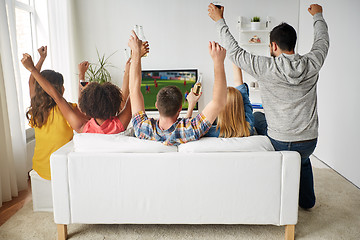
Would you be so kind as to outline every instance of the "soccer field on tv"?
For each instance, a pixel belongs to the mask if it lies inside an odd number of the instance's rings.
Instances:
[[[173,80],[158,79],[156,80],[157,84],[156,88],[155,85],[154,79],[150,78],[143,78],[142,80],[141,87],[141,91],[144,97],[145,109],[148,110],[156,110],[155,104],[156,100],[156,96],[159,90],[164,87],[167,86],[174,85],[178,87],[181,91],[183,95],[183,109],[187,109],[188,108],[188,104],[186,100],[185,99],[185,93],[186,91],[190,92],[191,88],[192,88],[196,81],[194,80],[190,80],[186,81],[186,85],[184,84],[184,80]],[[148,86],[150,91],[146,91],[146,86]]]

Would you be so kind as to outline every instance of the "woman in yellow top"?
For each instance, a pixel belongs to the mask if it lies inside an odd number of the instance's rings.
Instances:
[[[73,136],[73,131],[63,116],[55,102],[39,85],[31,75],[29,81],[29,86],[31,101],[31,105],[26,115],[29,121],[29,125],[35,130],[35,138],[36,142],[33,160],[33,169],[43,178],[49,180],[51,179],[50,166],[50,155],[55,151],[71,140]],[[63,83],[64,83],[62,75],[52,70],[45,70],[40,73],[63,95],[64,89]],[[40,71],[43,63],[47,55],[47,47],[42,46],[38,51],[40,55],[40,59],[35,67]],[[76,104],[70,104],[78,114],[85,118],[87,117],[78,110]]]

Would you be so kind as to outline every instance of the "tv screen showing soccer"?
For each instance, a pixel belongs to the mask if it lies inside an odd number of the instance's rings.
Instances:
[[[183,95],[183,110],[185,110],[189,107],[186,98],[186,97],[190,92],[192,88],[196,82],[198,77],[198,73],[197,69],[192,69],[188,70],[142,70],[142,79],[141,90],[144,97],[145,109],[148,111],[156,111],[155,103],[157,94],[162,87],[173,85],[179,87]],[[195,111],[198,107],[196,104]]]

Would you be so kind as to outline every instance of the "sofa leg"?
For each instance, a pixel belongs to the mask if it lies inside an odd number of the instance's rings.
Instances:
[[[286,225],[285,228],[285,240],[294,240],[295,238],[295,225]]]
[[[66,240],[67,238],[67,225],[63,224],[57,224],[58,240]]]

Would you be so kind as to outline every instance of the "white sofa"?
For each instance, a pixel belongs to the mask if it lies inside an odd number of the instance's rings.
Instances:
[[[268,224],[285,226],[285,239],[293,239],[298,216],[298,199],[300,164],[300,155],[296,152],[275,152],[268,138],[263,136],[225,139],[219,138],[205,138],[176,147],[165,146],[158,142],[142,140],[122,135],[77,134],[73,140],[51,155],[52,190],[53,198],[54,221],[58,226],[58,239],[67,239],[67,225],[72,223],[93,224]]]

